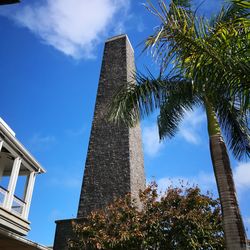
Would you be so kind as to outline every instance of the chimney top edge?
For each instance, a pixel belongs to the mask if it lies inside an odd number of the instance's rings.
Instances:
[[[106,42],[106,43],[116,40],[120,39],[125,37],[127,40],[129,44],[133,51],[134,52],[133,46],[132,45],[127,35],[128,34],[119,34],[121,35],[117,35],[107,39]]]

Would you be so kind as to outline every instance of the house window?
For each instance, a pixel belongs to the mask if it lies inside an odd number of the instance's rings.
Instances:
[[[17,213],[22,215],[25,204],[25,197],[27,189],[28,181],[29,181],[30,171],[22,164],[21,164],[18,177],[14,194],[13,202],[11,207],[12,211]]]

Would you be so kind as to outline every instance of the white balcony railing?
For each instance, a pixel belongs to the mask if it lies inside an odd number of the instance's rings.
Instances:
[[[25,202],[19,198],[15,196],[14,196],[11,208],[11,211],[19,215],[22,215],[23,213],[24,208],[25,206]],[[7,197],[8,191],[6,189],[1,186],[0,187],[0,206],[2,206],[3,207],[5,199],[6,195]]]
[[[11,208],[12,212],[14,212],[20,215],[22,215],[24,209],[25,203],[25,202],[18,198],[19,197],[14,196],[13,201]]]

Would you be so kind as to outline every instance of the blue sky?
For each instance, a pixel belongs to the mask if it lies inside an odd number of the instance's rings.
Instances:
[[[0,57],[1,104],[0,115],[16,133],[16,137],[27,147],[47,171],[46,174],[38,176],[33,196],[30,218],[32,230],[29,234],[29,238],[45,245],[53,245],[55,226],[54,220],[76,217],[77,208],[88,143],[99,76],[104,42],[109,37],[122,33],[127,33],[135,49],[136,64],[139,70],[144,70],[145,66],[156,73],[158,69],[151,59],[150,53],[141,55],[142,47],[138,45],[152,32],[158,23],[156,19],[146,11],[142,4],[144,0],[139,1],[119,0],[94,0],[90,1],[74,0],[36,0],[32,1],[22,0],[22,4],[10,6],[0,6]],[[180,128],[179,134],[173,139],[159,143],[155,121],[156,113],[142,122],[145,160],[145,169],[148,180],[154,179],[158,181],[160,187],[164,188],[172,182],[177,183],[179,179],[193,183],[198,183],[204,191],[209,190],[217,195],[209,151],[205,114],[201,108],[188,113]],[[250,213],[248,205],[250,201],[250,162],[236,162],[231,156],[240,205],[245,225],[250,229]],[[206,0],[200,8],[200,12],[206,15],[211,15],[217,11],[221,2]],[[194,3],[197,7],[200,1],[196,0]]]

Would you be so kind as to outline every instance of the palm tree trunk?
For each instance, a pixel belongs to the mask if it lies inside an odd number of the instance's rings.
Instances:
[[[213,166],[216,179],[217,185],[222,211],[224,234],[225,234],[226,250],[247,250],[245,229],[243,223],[238,204],[234,182],[229,158],[225,144],[221,135],[220,128],[215,113],[210,105],[207,101],[205,104],[206,108],[208,124],[208,129],[210,140],[210,150],[212,161]]]

